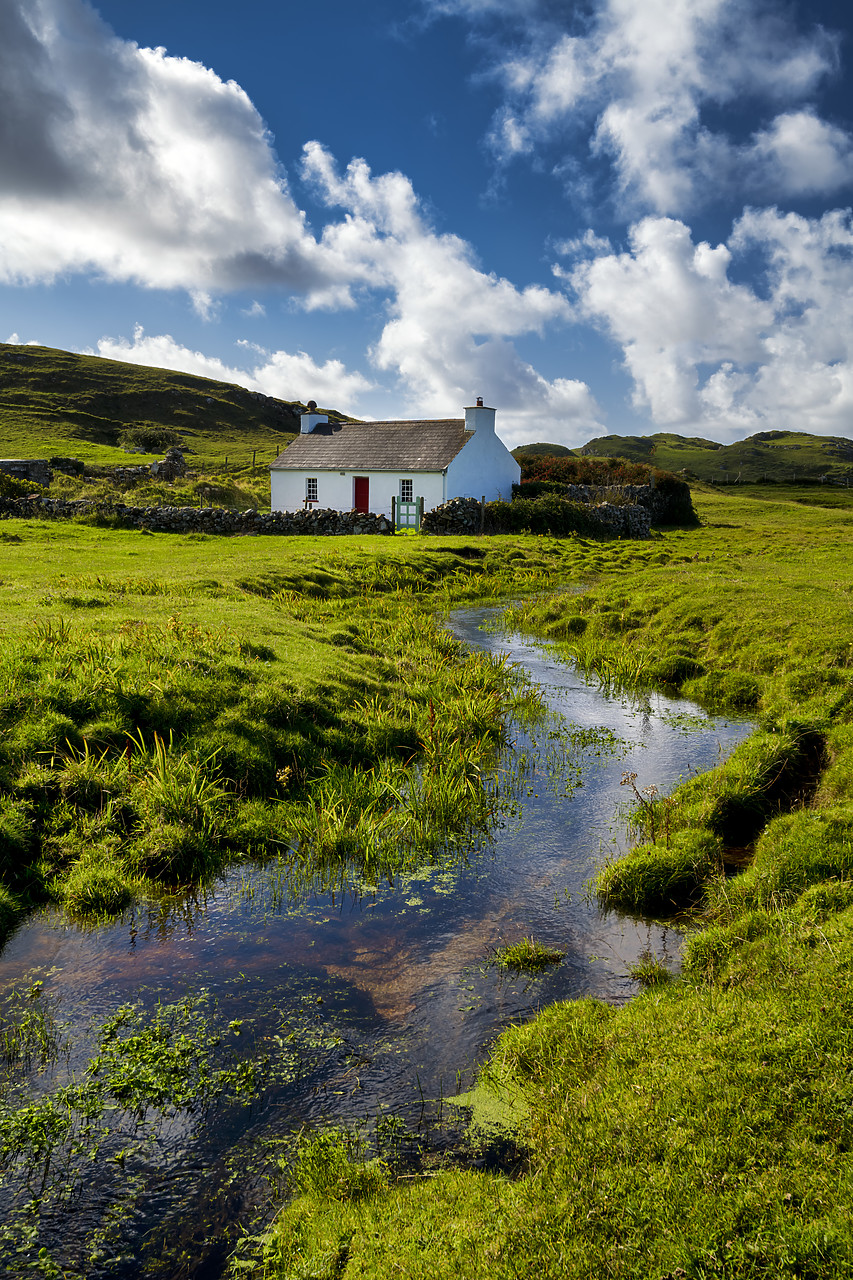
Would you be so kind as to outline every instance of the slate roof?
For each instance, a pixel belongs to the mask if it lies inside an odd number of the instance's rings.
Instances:
[[[465,419],[443,419],[439,420],[410,420],[352,423],[320,423],[312,433],[297,436],[271,466],[272,470],[333,470],[442,472],[467,443],[474,433],[465,429]]]

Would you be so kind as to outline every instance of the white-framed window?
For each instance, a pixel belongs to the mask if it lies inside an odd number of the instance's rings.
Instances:
[[[401,479],[400,484],[400,500],[404,502],[409,502],[413,501],[413,479]]]
[[[316,502],[318,499],[318,481],[316,477],[306,478],[306,500],[310,502]]]

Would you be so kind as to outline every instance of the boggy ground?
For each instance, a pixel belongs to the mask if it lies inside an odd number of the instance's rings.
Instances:
[[[531,696],[502,665],[481,655],[465,656],[439,623],[442,610],[463,599],[496,597],[562,580],[572,571],[566,545],[533,537],[476,542],[409,538],[331,540],[149,536],[64,523],[5,521],[0,529],[0,589],[4,625],[0,661],[0,938],[29,906],[52,898],[79,916],[120,911],[135,893],[164,892],[212,876],[228,859],[296,853],[308,878],[334,883],[342,863],[355,863],[360,876],[385,876],[440,844],[461,839],[482,821],[491,803],[488,768],[501,737],[508,703]]]
[[[788,492],[752,489],[736,495],[694,494],[702,529],[667,532],[655,543],[564,548],[578,577],[592,584],[588,593],[548,592],[510,610],[510,621],[567,648],[582,665],[618,687],[655,682],[718,706],[753,710],[759,729],[722,767],[660,798],[653,778],[625,778],[640,843],[625,859],[601,868],[597,887],[605,904],[689,919],[683,972],[674,978],[651,960],[640,975],[646,991],[620,1011],[592,1001],[561,1004],[499,1037],[483,1075],[480,1102],[500,1100],[513,1115],[514,1143],[526,1149],[523,1175],[433,1167],[414,1178],[388,1158],[352,1163],[343,1135],[305,1139],[291,1172],[293,1195],[269,1230],[235,1260],[235,1272],[267,1277],[610,1277],[830,1277],[853,1275],[853,1084],[853,644],[851,634],[853,508]],[[735,847],[749,867],[740,875],[724,858]],[[496,1142],[485,1137],[484,1162]]]

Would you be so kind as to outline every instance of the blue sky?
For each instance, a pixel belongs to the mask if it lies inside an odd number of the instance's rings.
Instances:
[[[499,409],[498,429],[510,445],[541,439],[577,445],[597,435],[670,431],[727,441],[777,427],[853,436],[853,108],[850,91],[851,15],[846,4],[747,0],[320,0],[311,4],[205,0],[0,0],[0,340],[38,343],[221,377],[287,399],[308,399],[364,417],[455,416],[478,395]]]

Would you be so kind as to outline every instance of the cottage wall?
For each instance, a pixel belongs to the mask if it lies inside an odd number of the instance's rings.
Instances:
[[[512,485],[520,483],[520,466],[492,429],[478,429],[462,450],[452,461],[447,469],[446,494],[448,499],[457,497],[478,498],[485,496],[487,501],[510,501],[512,496]]]
[[[317,507],[345,511],[354,510],[354,481],[356,476],[367,477],[369,482],[368,505],[370,512],[390,517],[392,497],[400,498],[400,480],[409,478],[413,483],[413,497],[424,497],[424,508],[428,510],[442,503],[446,496],[443,477],[440,473],[354,471],[344,473],[321,471],[272,471],[271,472],[271,510],[294,511],[303,509],[306,492],[306,478],[310,476],[317,478]]]

